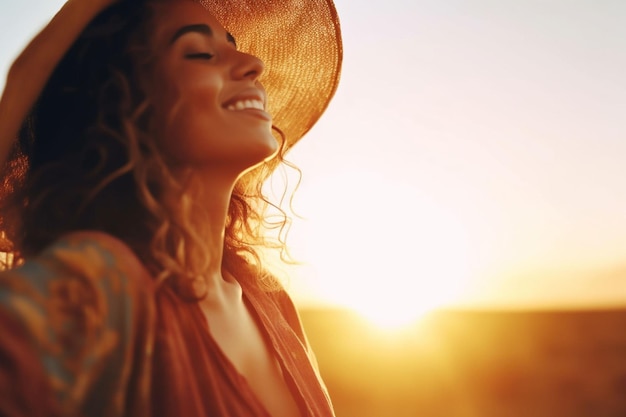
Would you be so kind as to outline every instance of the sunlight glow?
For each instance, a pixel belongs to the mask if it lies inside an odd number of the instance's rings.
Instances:
[[[399,330],[411,326],[426,314],[440,307],[448,301],[447,296],[444,291],[441,298],[434,297],[428,300],[423,299],[413,300],[394,299],[392,300],[388,299],[378,305],[373,305],[367,300],[355,298],[356,299],[344,301],[345,306],[353,310],[370,323],[381,329],[390,330]]]
[[[461,296],[470,278],[467,242],[464,229],[450,213],[406,184],[391,183],[371,172],[357,172],[353,170],[344,174],[343,178],[330,178],[304,193],[309,199],[300,203],[310,215],[299,235],[290,235],[290,239],[316,271],[313,279],[321,298],[327,303],[349,308],[382,327],[391,328],[411,324],[428,311],[453,303]]]

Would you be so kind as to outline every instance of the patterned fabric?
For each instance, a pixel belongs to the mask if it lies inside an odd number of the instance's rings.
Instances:
[[[68,235],[17,269],[0,273],[0,415],[12,417],[39,416],[137,417],[160,416],[164,417],[269,416],[246,382],[220,350],[210,335],[206,320],[197,304],[184,302],[166,287],[155,292],[152,280],[129,248],[111,236],[98,232],[81,232]],[[242,283],[245,299],[275,354],[303,416],[333,417],[332,407],[318,373],[295,308],[285,291],[268,293]]]
[[[2,397],[0,403],[1,414],[11,416],[41,415],[94,416],[144,415],[148,398],[151,337],[151,280],[128,248],[116,240],[102,233],[74,233],[61,240],[37,257],[14,270],[0,274],[0,321],[2,340],[0,344]],[[21,381],[20,386],[12,388],[11,383],[15,378]]]

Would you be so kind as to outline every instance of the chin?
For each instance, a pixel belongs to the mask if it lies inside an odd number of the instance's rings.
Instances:
[[[247,170],[254,168],[263,163],[273,159],[277,156],[279,150],[278,146],[273,146],[271,147],[267,147],[260,149],[258,153],[256,153],[254,157],[249,159],[249,166]]]
[[[258,156],[259,160],[258,162],[262,162],[275,157],[279,150],[279,146],[278,142],[274,136],[270,135],[269,137],[263,139],[258,142],[258,146],[255,146],[254,153]]]
[[[273,136],[262,142],[258,142],[254,149],[248,149],[252,152],[248,152],[247,165],[245,172],[258,166],[263,163],[273,159],[277,156],[279,151],[279,147],[278,143]]]

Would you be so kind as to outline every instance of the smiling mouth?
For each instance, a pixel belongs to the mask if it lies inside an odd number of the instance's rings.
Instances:
[[[250,109],[254,109],[264,111],[264,105],[262,101],[257,99],[241,99],[243,100],[238,100],[225,106],[226,109],[230,111],[238,111]]]

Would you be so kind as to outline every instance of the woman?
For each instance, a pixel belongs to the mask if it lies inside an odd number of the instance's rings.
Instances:
[[[269,204],[260,187],[288,150],[321,115],[336,87],[341,59],[339,27],[332,2],[325,0],[290,1],[98,0],[69,0],[45,29],[29,45],[11,67],[0,104],[0,159],[5,162],[2,196],[2,236],[8,271],[0,274],[0,416],[333,416],[333,411],[293,304],[281,286],[263,267],[258,250],[265,245],[263,209]]]

